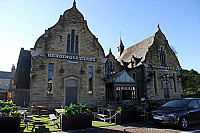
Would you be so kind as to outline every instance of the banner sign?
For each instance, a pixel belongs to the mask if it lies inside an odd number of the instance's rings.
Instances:
[[[162,66],[152,65],[152,68],[167,69],[170,70],[181,70],[178,68],[172,67]]]
[[[78,56],[64,55],[52,54],[48,54],[48,57],[51,58],[56,58],[63,59],[76,60],[83,61],[94,62],[97,60],[95,58],[91,58]]]

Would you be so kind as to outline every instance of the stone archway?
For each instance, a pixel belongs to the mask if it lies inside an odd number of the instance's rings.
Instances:
[[[63,90],[64,88],[63,93],[64,98],[63,101],[64,99],[63,104],[66,105],[70,105],[71,103],[75,104],[79,104],[80,102],[80,97],[81,99],[80,95],[81,81],[81,79],[80,78],[76,76],[70,75],[71,76],[64,77],[63,80],[62,85],[63,83]]]

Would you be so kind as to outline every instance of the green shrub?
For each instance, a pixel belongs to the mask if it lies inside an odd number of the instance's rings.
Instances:
[[[122,103],[118,108],[117,110],[119,111],[128,110],[140,111],[140,105],[138,103],[134,102],[132,102],[129,104],[125,102],[122,102]]]
[[[0,100],[0,116],[2,117],[7,116],[20,117],[21,115],[17,110],[18,107],[14,104],[12,100],[8,100],[4,102],[5,101]]]
[[[66,115],[67,116],[74,115],[78,113],[83,113],[90,114],[91,112],[91,111],[89,108],[88,109],[86,104],[82,104],[78,105],[74,104],[71,103],[69,106],[65,106],[67,107],[63,110],[62,114]]]

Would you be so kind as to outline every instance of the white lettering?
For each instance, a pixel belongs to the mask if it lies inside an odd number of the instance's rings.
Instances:
[[[62,58],[63,56],[62,55],[58,55],[58,58]]]
[[[83,57],[75,56],[61,55],[56,54],[52,54],[48,53],[47,56],[47,57],[52,58],[56,58],[65,59],[76,60],[85,61],[94,62],[97,60],[94,58]]]
[[[162,66],[152,65],[152,68],[156,68],[160,69],[158,68],[162,69],[175,70],[179,70],[179,68],[169,67]],[[95,61],[95,60],[96,59],[92,60]]]

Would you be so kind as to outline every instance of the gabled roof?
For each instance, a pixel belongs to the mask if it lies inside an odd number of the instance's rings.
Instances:
[[[142,63],[145,59],[147,53],[149,49],[153,43],[155,38],[155,34],[156,36],[157,32],[161,32],[160,27],[159,29],[159,25],[158,28],[156,32],[152,35],[138,43],[129,47],[125,50],[123,52],[119,58],[118,57],[118,61],[122,64],[122,61],[127,62],[131,62],[132,58],[134,57],[136,59],[140,59],[139,63],[138,61],[136,65],[137,66],[138,66],[142,64]]]
[[[0,79],[11,79],[11,72],[0,71]]]
[[[136,44],[131,46],[125,50],[124,51],[118,60],[119,61],[121,62],[123,60],[125,62],[131,62],[132,55],[133,55],[137,58],[142,58],[139,64],[138,62],[138,65],[140,65],[142,61],[143,61],[145,60],[145,56],[148,51],[148,49],[153,43],[155,34],[153,34],[153,35]]]
[[[122,71],[114,74],[108,79],[107,83],[136,83],[134,79],[129,75],[125,69]]]

